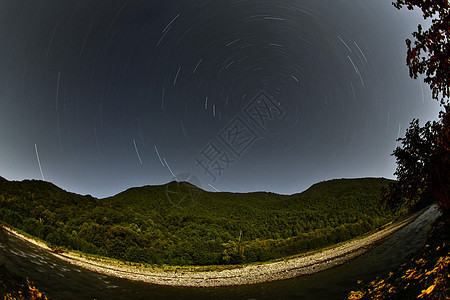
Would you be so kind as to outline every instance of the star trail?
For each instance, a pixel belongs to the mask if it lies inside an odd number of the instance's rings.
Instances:
[[[155,185],[185,178],[207,190],[241,192],[264,190],[285,194],[300,192],[316,182],[333,178],[366,177],[393,177],[395,163],[390,154],[412,118],[433,119],[440,107],[431,105],[430,94],[419,81],[410,79],[405,65],[406,47],[404,41],[422,20],[419,13],[395,10],[389,1],[339,1],[243,0],[191,1],[15,0],[0,3],[0,175],[11,180],[46,179],[69,191],[105,197],[134,186]]]

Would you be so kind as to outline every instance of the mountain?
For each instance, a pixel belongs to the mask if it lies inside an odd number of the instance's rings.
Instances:
[[[155,264],[194,265],[234,264],[268,260],[304,252],[349,239],[383,225],[394,217],[392,212],[380,206],[380,189],[390,181],[378,178],[340,179],[318,183],[301,193],[290,195],[281,195],[265,192],[239,193],[222,192],[218,193],[205,191],[187,182],[172,182],[162,185],[131,188],[114,196],[102,199],[67,192],[50,183],[36,180],[12,181],[0,180],[0,221],[43,240],[52,246],[131,261]]]

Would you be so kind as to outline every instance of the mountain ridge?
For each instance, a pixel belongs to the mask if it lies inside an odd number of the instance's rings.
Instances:
[[[80,195],[66,191],[50,183],[37,180],[11,181],[0,181],[0,221],[40,239],[52,246],[128,261],[156,264],[183,265],[203,265],[234,264],[264,261],[301,253],[344,241],[374,229],[392,220],[394,214],[380,204],[381,194],[380,189],[390,181],[379,177],[360,179],[338,179],[315,184],[302,193],[284,195],[266,192],[237,193],[205,191],[189,183],[170,182],[162,185],[131,188],[108,198],[99,199],[88,195]]]
[[[0,182],[19,183],[26,184],[41,183],[45,183],[50,186],[55,187],[65,192],[82,196],[89,196],[99,200],[105,199],[112,198],[129,191],[134,190],[144,190],[154,188],[167,188],[168,186],[176,184],[181,185],[187,185],[188,187],[198,189],[204,192],[211,193],[226,193],[238,195],[247,194],[257,194],[259,193],[276,195],[283,196],[289,196],[298,195],[307,192],[312,189],[319,187],[323,184],[328,184],[340,181],[365,180],[379,179],[388,182],[392,182],[396,180],[394,180],[382,177],[373,177],[351,178],[340,178],[325,180],[315,183],[306,189],[302,191],[290,194],[280,194],[275,192],[258,190],[260,191],[237,192],[229,191],[222,191],[218,192],[214,191],[208,191],[201,188],[187,181],[175,181],[175,180],[162,184],[147,185],[130,187],[111,196],[105,197],[97,197],[90,194],[80,194],[76,192],[72,192],[60,187],[52,182],[38,179],[9,180],[1,176],[0,177]]]

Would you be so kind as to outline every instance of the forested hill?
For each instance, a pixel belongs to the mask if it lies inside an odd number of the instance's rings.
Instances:
[[[186,182],[173,182],[163,185],[132,188],[109,198],[99,199],[67,192],[50,183],[36,180],[8,181],[0,177],[0,221],[44,240],[52,246],[131,261],[155,264],[194,265],[233,264],[268,260],[296,254],[315,249],[352,238],[382,225],[392,219],[392,214],[380,206],[380,188],[390,180],[375,178],[330,180],[313,185],[305,192],[292,195],[281,195],[265,192],[243,193],[207,192]]]

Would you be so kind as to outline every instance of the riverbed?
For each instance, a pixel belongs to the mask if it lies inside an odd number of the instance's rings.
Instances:
[[[127,280],[103,275],[80,268],[58,259],[40,247],[33,245],[5,232],[0,240],[0,262],[5,264],[8,269],[23,276],[28,276],[43,291],[53,298],[62,299],[146,299],[154,298],[179,299],[185,298],[220,299],[238,298],[245,299],[284,298],[309,299],[342,299],[349,291],[357,286],[357,280],[369,280],[388,271],[397,267],[406,256],[416,251],[424,245],[430,225],[439,214],[437,206],[433,205],[423,213],[414,221],[385,239],[374,248],[362,255],[344,264],[325,271],[309,275],[266,283],[249,285],[222,287],[199,288],[163,286]]]

